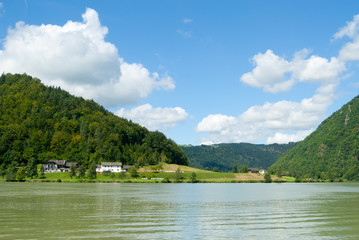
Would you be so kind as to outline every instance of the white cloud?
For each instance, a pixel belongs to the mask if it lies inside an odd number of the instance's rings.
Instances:
[[[301,51],[296,53],[294,58],[290,61],[285,60],[285,59],[274,54],[272,50],[267,50],[265,54],[259,53],[252,58],[255,68],[250,72],[246,73],[241,76],[240,80],[250,86],[260,88],[267,92],[275,93],[287,91],[298,81],[305,82],[314,82],[326,84],[329,83],[337,82],[341,73],[346,70],[344,62],[337,59],[338,58],[332,57],[329,61],[328,59],[313,55],[307,58],[308,50],[304,49]]]
[[[189,18],[184,18],[183,21],[184,24],[188,24],[193,22],[193,20]]]
[[[274,93],[289,90],[292,85],[293,85],[293,81],[285,79],[285,73],[290,71],[290,66],[289,62],[282,58],[274,54],[272,50],[267,50],[265,54],[259,53],[252,58],[253,64],[257,66],[251,72],[243,74],[240,80],[245,83],[253,87],[259,88],[263,87],[265,92],[272,92]]]
[[[242,75],[240,80],[246,84],[253,87],[261,88],[265,91],[275,93],[290,90],[292,86],[298,82],[307,83],[317,83],[319,86],[314,96],[302,100],[298,102],[288,101],[281,101],[273,103],[266,103],[262,105],[254,106],[238,116],[214,115],[210,115],[204,118],[197,126],[197,131],[209,133],[209,137],[201,140],[205,143],[238,142],[251,142],[284,143],[301,140],[308,136],[325,117],[327,108],[332,104],[335,97],[335,88],[339,85],[340,81],[348,76],[342,75],[346,70],[346,61],[359,60],[359,15],[356,15],[351,22],[349,22],[334,35],[335,39],[347,37],[353,41],[345,44],[341,50],[338,57],[325,58],[315,55],[310,55],[308,50],[304,49],[296,53],[292,59],[288,60],[273,53],[273,50],[268,50],[264,53],[259,53],[252,58],[254,66],[253,70]]]
[[[220,114],[215,114],[217,115],[210,115],[203,119],[197,126],[196,130],[199,132],[220,132],[222,131],[229,126],[230,126],[236,123],[236,121],[235,117],[228,116]]]
[[[348,22],[347,22],[346,26],[342,28],[334,35],[334,39],[338,39],[342,38],[346,36],[353,40],[352,41],[345,44],[342,48],[339,53],[339,57],[338,58],[343,61],[352,61],[359,60],[359,15],[355,15],[352,21]]]
[[[330,60],[314,55],[307,59],[299,59],[292,62],[293,72],[293,76],[303,82],[309,82],[328,83],[335,82],[339,80],[339,76],[342,72],[346,70],[345,63],[341,61],[334,57],[333,56]]]
[[[221,143],[224,142],[264,142],[271,143],[277,140],[283,143],[295,140],[301,140],[314,129],[319,122],[324,118],[325,111],[332,103],[334,98],[335,84],[330,84],[318,88],[316,93],[312,98],[304,99],[300,102],[282,101],[271,103],[266,103],[261,106],[253,106],[243,113],[236,117],[217,114],[218,115],[210,115],[203,119],[197,126],[197,132],[209,132],[209,139],[202,139],[203,142]]]
[[[155,89],[162,89],[167,90],[176,88],[172,78],[165,73],[162,77],[157,73],[152,73],[142,65],[137,63],[128,63],[119,57],[117,48],[112,43],[105,41],[105,37],[108,32],[107,28],[101,25],[97,12],[89,8],[82,16],[83,22],[68,21],[64,26],[52,25],[27,25],[22,22],[17,23],[14,29],[8,29],[8,34],[3,44],[3,49],[0,53],[0,72],[25,73],[40,78],[45,84],[59,86],[73,94],[95,100],[108,107],[112,107],[120,105],[133,104],[146,97]]]
[[[123,108],[114,113],[117,115],[131,120],[138,123],[143,126],[147,127],[148,129],[153,131],[156,130],[165,130],[173,127],[179,123],[185,121],[188,117],[188,113],[183,109],[179,107],[171,108],[154,108],[149,104],[145,104],[127,111]]]
[[[269,144],[275,143],[282,144],[283,144],[291,142],[297,142],[302,140],[310,134],[313,130],[314,129],[308,129],[310,130],[303,131],[299,131],[295,134],[276,133],[275,134],[273,137],[269,137],[266,143]]]
[[[347,36],[350,38],[354,38],[358,37],[359,29],[359,14],[354,16],[352,21],[348,22],[347,22],[346,26],[341,28],[340,31],[334,34],[334,38],[336,39],[341,38],[345,36]]]

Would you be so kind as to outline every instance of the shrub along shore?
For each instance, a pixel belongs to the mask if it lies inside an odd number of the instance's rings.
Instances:
[[[135,167],[128,172],[116,173],[103,173],[91,174],[87,173],[81,175],[77,172],[68,172],[40,173],[36,176],[30,177],[26,176],[21,179],[13,179],[10,181],[42,182],[68,182],[79,183],[83,182],[88,183],[259,183],[264,182],[268,183],[273,182],[277,183],[292,182],[325,182],[321,180],[305,179],[301,179],[285,176],[279,177],[275,175],[254,173],[233,173],[208,171],[175,164],[162,164],[159,166],[148,166],[136,169]],[[0,178],[0,181],[7,181],[6,175]],[[336,181],[342,181],[340,178]]]

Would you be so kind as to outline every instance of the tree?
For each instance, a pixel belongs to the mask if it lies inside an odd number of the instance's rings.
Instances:
[[[75,164],[72,164],[70,167],[69,175],[71,179],[76,176],[76,168]]]
[[[268,173],[267,172],[264,176],[264,179],[266,183],[268,183],[272,182],[271,175]]]
[[[31,157],[29,161],[27,167],[27,176],[32,178],[32,180],[35,176],[35,179],[38,175],[37,170],[37,166],[35,158]]]
[[[298,174],[295,178],[295,182],[302,182],[302,180],[300,176]]]
[[[96,179],[96,163],[93,162],[90,166],[88,170],[87,177],[88,175],[88,178],[92,179]]]
[[[19,181],[24,181],[26,177],[26,173],[27,167],[23,167],[19,169],[16,174],[16,179]]]
[[[174,174],[173,179],[174,177],[174,182],[177,183],[179,183],[182,179],[182,174],[180,168],[178,167]]]
[[[0,177],[2,177],[6,176],[6,169],[5,169],[1,167],[0,168]]]
[[[163,163],[158,163],[157,165],[153,165],[150,167],[152,171],[154,171],[158,172],[163,169]]]
[[[235,165],[232,170],[232,173],[238,173],[239,172],[238,169],[237,165]]]
[[[283,175],[283,170],[281,165],[277,165],[279,166],[276,168],[276,174],[280,179]]]
[[[213,170],[213,172],[219,172],[219,168],[218,167],[214,167]]]
[[[15,165],[13,162],[7,170],[6,179],[6,181],[15,181],[16,179],[16,170]]]
[[[204,170],[209,171],[210,171],[210,168],[209,167],[205,167]]]
[[[44,165],[42,164],[41,163],[40,172],[40,179],[44,179],[45,177],[44,169]]]
[[[138,177],[137,170],[135,167],[131,167],[129,170],[129,173],[132,178],[134,178]]]
[[[248,173],[248,167],[247,166],[243,166],[240,171],[242,173]]]
[[[126,175],[126,173],[124,172],[120,172],[118,176],[120,180],[121,179],[124,179]]]
[[[191,177],[191,181],[192,183],[196,183],[197,181],[196,177],[196,173],[194,172],[192,172]]]
[[[82,164],[79,168],[78,178],[79,177],[80,178],[84,178],[85,176],[86,170],[84,166]]]

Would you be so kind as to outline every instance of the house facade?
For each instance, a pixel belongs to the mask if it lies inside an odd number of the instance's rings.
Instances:
[[[260,168],[248,168],[248,172],[255,173],[264,174],[268,173],[268,171],[264,169]]]
[[[71,166],[74,165],[77,169],[78,165],[76,162],[69,162],[65,160],[48,160],[44,165],[44,171],[47,172],[65,172],[69,171]]]
[[[101,165],[97,165],[96,172],[98,173],[109,172],[118,173],[123,171],[122,163],[120,162],[101,162]]]

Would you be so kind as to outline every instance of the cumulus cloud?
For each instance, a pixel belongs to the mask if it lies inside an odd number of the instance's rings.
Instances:
[[[325,58],[313,55],[307,58],[308,50],[305,49],[295,54],[294,58],[290,61],[287,60],[274,54],[272,50],[267,50],[264,54],[259,53],[252,58],[253,63],[256,67],[250,72],[246,73],[241,76],[240,80],[246,84],[253,87],[262,88],[266,92],[276,93],[280,92],[289,91],[294,84],[299,81],[304,82],[331,83],[338,81],[342,72],[346,70],[344,62],[334,57],[329,60]]]
[[[353,20],[349,22],[334,35],[334,39],[339,39],[345,37],[349,37],[352,41],[345,44],[342,48],[339,53],[339,57],[338,58],[343,61],[352,61],[359,60],[359,15],[354,15]]]
[[[292,86],[299,82],[306,83],[314,83],[319,84],[315,94],[310,98],[306,98],[298,102],[288,101],[282,101],[254,106],[238,116],[214,115],[210,115],[204,118],[197,126],[196,130],[199,132],[207,132],[209,137],[201,140],[205,143],[236,142],[252,142],[283,143],[302,140],[315,129],[315,128],[325,117],[327,108],[332,104],[335,97],[335,89],[340,84],[340,80],[346,77],[342,75],[346,70],[346,62],[349,61],[359,60],[359,15],[355,15],[353,20],[349,22],[334,35],[334,39],[338,39],[346,37],[351,40],[341,48],[338,57],[325,58],[315,55],[311,55],[306,48],[294,54],[293,58],[288,60],[275,54],[272,50],[268,50],[264,53],[259,53],[253,56],[252,60],[254,67],[251,71],[242,75],[240,79],[243,83],[253,87],[260,88],[267,92],[277,93],[290,90]]]
[[[265,54],[259,53],[252,58],[253,64],[257,66],[251,72],[243,74],[240,80],[250,86],[259,88],[263,87],[264,91],[276,93],[277,92],[289,90],[293,83],[291,80],[285,80],[285,73],[290,71],[290,66],[289,62],[282,58],[274,54],[272,50],[267,50]]]
[[[47,85],[59,86],[75,95],[95,100],[108,107],[113,107],[121,105],[133,104],[146,97],[154,90],[169,90],[175,88],[173,79],[166,74],[152,73],[141,64],[137,63],[127,63],[119,56],[117,48],[111,43],[104,40],[109,30],[101,25],[97,12],[88,8],[82,16],[83,22],[68,21],[64,26],[52,25],[28,25],[23,22],[18,22],[15,27],[8,30],[8,34],[3,43],[3,49],[0,53],[0,72],[25,73],[38,77]]]
[[[314,130],[312,129],[308,129],[310,130],[300,131],[299,131],[295,134],[276,133],[275,134],[273,137],[269,137],[267,141],[267,144],[277,143],[280,144],[284,144],[290,142],[297,142],[302,140],[307,136]]]
[[[147,127],[148,129],[153,131],[156,130],[165,130],[174,126],[181,122],[184,122],[188,117],[188,113],[183,109],[179,107],[171,108],[154,108],[149,104],[145,104],[138,107],[134,108],[130,110],[127,110],[123,108],[114,113],[121,117],[126,118],[138,123],[143,126]]]
[[[330,84],[318,88],[315,95],[310,98],[304,99],[300,102],[285,101],[281,101],[273,103],[266,103],[261,106],[257,105],[250,108],[239,116],[214,115],[210,115],[204,118],[197,126],[196,131],[209,133],[209,137],[201,140],[206,143],[210,142],[214,143],[229,142],[263,142],[272,143],[277,141],[283,143],[301,140],[310,133],[323,118],[327,107],[331,105],[335,95],[335,84]]]

